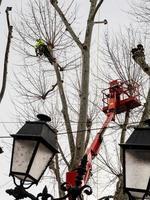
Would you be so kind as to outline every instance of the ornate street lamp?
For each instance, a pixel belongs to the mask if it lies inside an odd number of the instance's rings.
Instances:
[[[14,140],[13,142],[12,157],[10,169],[10,176],[12,176],[16,186],[14,189],[10,189],[6,190],[7,194],[14,196],[16,200],[25,199],[23,198],[28,198],[32,200],[36,200],[40,199],[45,200],[51,199],[52,200],[60,200],[68,198],[72,200],[81,199],[83,192],[89,196],[92,192],[91,187],[87,185],[81,186],[77,184],[76,186],[72,188],[65,183],[62,184],[61,189],[67,193],[64,197],[54,198],[50,193],[49,195],[46,185],[42,192],[37,195],[37,197],[26,191],[26,190],[34,184],[38,184],[39,181],[48,166],[56,153],[58,153],[57,146],[57,142],[56,133],[55,129],[45,122],[50,121],[50,118],[40,113],[37,117],[38,117],[39,121],[32,122],[28,121],[25,124],[17,133],[18,134],[12,136]],[[80,183],[82,181],[86,166],[87,158],[88,157],[84,156],[78,168],[79,172],[79,177],[76,178],[76,183]],[[18,184],[16,180],[19,180],[19,184]]]
[[[129,199],[150,199],[150,127],[147,127],[143,128],[136,128],[125,144],[120,144],[123,149],[123,167],[124,187],[124,191],[129,194]]]
[[[16,184],[15,178],[19,179],[22,185],[29,183],[29,185],[36,184],[37,184],[45,171],[50,162],[53,158],[56,153],[58,153],[57,146],[57,142],[55,129],[50,126],[46,123],[46,121],[50,121],[50,118],[44,115],[40,114],[36,117],[38,117],[39,121],[32,122],[28,121],[25,124],[15,135],[11,135],[13,138],[12,161],[11,159],[10,176],[14,177],[14,181]]]

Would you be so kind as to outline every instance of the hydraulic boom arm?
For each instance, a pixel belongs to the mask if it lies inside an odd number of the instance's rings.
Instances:
[[[89,179],[91,172],[90,174],[92,167],[92,161],[97,155],[99,151],[102,141],[102,137],[104,133],[110,122],[114,119],[115,115],[115,112],[110,112],[107,116],[107,117],[100,131],[96,134],[95,138],[89,148],[87,149],[83,158],[81,161],[81,163],[78,168],[72,171],[68,172],[67,171],[66,180],[67,184],[72,187],[81,186],[86,184]]]
[[[97,155],[99,151],[102,141],[102,137],[110,122],[114,119],[115,113],[116,112],[111,112],[107,117],[101,129],[97,134],[91,145],[87,150],[86,152],[87,158],[87,164],[86,173],[84,177],[84,184],[86,184],[90,176],[90,172],[92,168],[92,161]]]
[[[139,99],[138,87],[139,87],[137,83],[133,81],[125,81],[125,82],[118,80],[114,80],[110,82],[110,86],[109,88],[104,90],[103,93],[103,104],[104,102],[103,111],[107,117],[102,127],[98,133],[96,135],[92,143],[88,149],[86,151],[78,167],[74,170],[67,172],[66,177],[66,182],[68,186],[68,188],[79,188],[83,186],[84,187],[88,181],[90,177],[92,166],[92,161],[97,155],[100,149],[100,148],[102,141],[102,137],[110,122],[115,120],[115,115],[137,107],[141,105]]]

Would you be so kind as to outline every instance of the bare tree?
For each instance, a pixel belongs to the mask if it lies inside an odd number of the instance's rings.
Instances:
[[[20,69],[16,78],[19,84],[15,88],[20,96],[24,97],[24,109],[20,106],[16,106],[24,116],[30,117],[42,111],[54,117],[51,123],[59,130],[58,135],[58,141],[61,143],[63,132],[67,135],[69,147],[67,150],[60,146],[61,157],[56,157],[55,162],[50,167],[54,172],[60,188],[62,180],[60,175],[63,170],[59,169],[60,159],[65,163],[65,167],[71,170],[77,167],[84,153],[90,139],[93,120],[96,115],[95,106],[90,110],[89,81],[90,71],[90,58],[91,40],[95,16],[103,1],[99,1],[93,0],[89,2],[90,7],[83,42],[80,38],[80,29],[77,34],[72,27],[77,16],[70,16],[69,11],[72,7],[74,0],[66,7],[61,6],[58,2],[54,0],[42,2],[37,0],[29,1],[31,11],[25,14],[23,12],[20,16],[20,25],[16,26],[18,36],[15,41],[15,47],[19,52],[24,54],[25,62],[23,73]],[[107,82],[112,79],[116,79],[135,81],[142,85],[143,79],[142,70],[133,63],[130,50],[136,42],[135,37],[128,32],[126,39],[123,33],[120,37],[116,37],[112,46],[107,35],[105,39],[106,45],[102,50],[105,61],[105,66],[108,65],[109,69],[113,73],[107,73],[103,71],[105,75],[102,82]],[[129,111],[117,118],[116,125],[119,130],[120,137],[116,136],[114,146],[116,150],[116,162],[114,168],[109,155],[113,154],[107,152],[109,145],[103,144],[106,150],[105,155],[100,154],[100,164],[98,167],[102,170],[108,170],[113,176],[112,181],[113,185],[117,181],[114,199],[119,200],[123,200],[127,198],[123,193],[121,162],[122,161],[121,150],[117,148],[118,143],[123,143],[129,134],[128,127],[134,121],[139,112],[138,108],[134,114]],[[42,38],[48,46],[51,46],[52,54],[56,61],[52,63],[48,62],[47,58],[42,57],[37,59],[33,50],[34,43],[37,38]],[[93,99],[92,104],[98,106],[97,99]],[[100,67],[100,76],[102,73],[102,68]],[[71,47],[75,53],[70,52]],[[60,196],[63,195],[59,189]],[[88,105],[90,111],[88,112]],[[54,9],[50,6],[51,4]],[[61,106],[59,105],[61,101]]]
[[[61,157],[69,170],[75,169],[79,165],[80,161],[84,154],[90,138],[93,114],[88,113],[89,95],[90,60],[90,52],[92,35],[94,24],[94,20],[97,13],[103,2],[103,0],[95,0],[89,1],[89,12],[83,41],[80,40],[80,31],[76,34],[72,25],[76,17],[77,16],[69,14],[69,10],[72,9],[74,1],[72,1],[64,7],[54,0],[41,2],[40,0],[29,1],[30,10],[26,14],[22,13],[20,16],[20,25],[16,25],[17,36],[15,42],[15,47],[19,53],[24,54],[26,63],[24,68],[26,73],[22,74],[21,70],[17,74],[20,76],[16,76],[19,84],[16,88],[20,95],[26,98],[24,111],[28,117],[31,112],[28,109],[29,105],[34,114],[43,109],[43,111],[55,115],[53,123],[57,121],[56,113],[60,113],[60,109],[61,109],[61,115],[68,139],[69,148],[66,148],[70,155],[66,158],[60,146]],[[53,57],[55,58],[53,62],[49,62],[45,57],[37,58],[33,50],[34,44],[37,38],[42,38],[50,49]],[[59,159],[56,157],[56,165],[51,165],[50,168],[54,170],[57,179],[60,185],[61,181],[58,165],[59,167]],[[78,80],[78,87],[74,84],[73,88],[76,89],[71,96],[72,89],[69,89],[68,84],[72,81],[74,82],[74,79]],[[54,100],[57,104],[55,114],[53,109],[50,113],[49,111],[53,104]],[[81,76],[75,76],[77,68]],[[75,99],[79,100],[76,102],[77,106],[73,105]],[[76,132],[75,136],[72,128],[76,128]],[[66,77],[70,74],[71,81]],[[73,125],[72,115],[76,124]],[[60,132],[60,124],[59,127],[55,124],[57,128]],[[21,105],[15,108],[22,109]],[[75,53],[70,52],[71,47]],[[61,102],[61,106],[62,108],[59,108],[59,102]],[[68,89],[71,94],[66,94]],[[60,100],[56,101],[56,96]],[[50,95],[52,99],[48,99]]]
[[[134,61],[138,64],[145,73],[150,77],[150,67],[146,62],[145,58],[144,49],[143,45],[139,44],[138,43],[137,48],[133,48],[132,51],[133,56],[132,56]],[[148,93],[146,100],[146,103],[144,105],[144,111],[141,119],[140,126],[141,127],[145,126],[146,124],[145,125],[144,121],[150,119],[150,87]]]
[[[142,89],[148,87],[147,78],[140,67],[134,62],[132,58],[131,49],[140,39],[138,32],[134,30],[130,27],[125,32],[121,32],[112,38],[109,38],[109,33],[105,34],[105,46],[100,48],[100,51],[103,56],[103,69],[101,66],[99,69],[100,72],[97,74],[103,74],[103,77],[96,76],[103,81],[109,81],[113,79],[119,79],[123,81],[128,80],[131,84],[133,80],[137,82],[140,86],[140,90],[141,102],[145,102],[147,98],[143,98],[147,92],[147,90]],[[132,130],[128,129],[129,127],[133,127],[138,125],[144,109],[144,106],[140,106],[142,107],[137,108],[133,111],[131,110],[127,110],[126,113],[120,115],[116,118],[115,122],[118,127],[117,135],[114,140],[116,140],[116,147],[118,143],[124,143],[130,134]],[[116,177],[117,180],[116,189],[114,196],[114,200],[124,200],[129,198],[123,192],[123,182],[122,167],[121,165],[123,160],[122,157],[122,149],[114,147],[116,148],[115,153],[116,157],[118,157],[117,166],[109,163],[110,156],[104,156],[102,160],[103,163],[105,159],[105,170],[108,169],[113,175],[112,181]],[[110,154],[111,153],[107,150],[106,154]],[[107,72],[109,69],[109,75]],[[107,149],[107,144],[105,148]],[[143,122],[143,117],[142,120]]]
[[[15,42],[15,47],[17,51],[23,54],[25,62],[24,66],[18,66],[24,68],[24,72],[19,69],[16,78],[19,84],[15,88],[20,96],[24,97],[24,107],[16,104],[16,108],[26,117],[31,117],[41,111],[53,116],[52,125],[59,130],[58,135],[58,140],[61,144],[63,133],[67,135],[69,147],[67,149],[59,145],[61,156],[57,156],[54,162],[48,167],[54,171],[59,187],[59,196],[63,195],[60,190],[60,186],[63,181],[61,177],[63,172],[66,167],[71,170],[77,167],[81,159],[90,140],[91,132],[94,123],[93,121],[97,114],[95,111],[98,105],[96,97],[92,102],[93,108],[90,104],[89,86],[90,66],[90,58],[91,40],[96,13],[104,1],[93,0],[89,2],[89,13],[84,35],[80,33],[80,29],[77,33],[72,28],[76,20],[76,16],[70,14],[74,1],[64,7],[55,0],[41,2],[37,0],[29,1],[30,10],[26,13],[21,13],[20,18],[20,25],[16,25],[17,35]],[[107,34],[105,38],[105,48],[102,48],[103,57],[106,65],[109,67],[109,74],[100,67],[99,75],[104,74],[103,83],[115,79],[135,81],[141,85],[144,81],[142,70],[133,62],[130,50],[137,43],[132,31],[127,33],[126,37],[122,34],[115,38],[112,45]],[[98,168],[102,171],[106,171],[113,176],[111,183],[114,184],[117,182],[114,197],[115,200],[123,200],[128,198],[123,194],[122,167],[121,169],[122,155],[121,150],[117,147],[119,143],[123,143],[132,130],[128,131],[128,127],[138,124],[137,115],[143,112],[142,107],[134,112],[128,111],[117,118],[115,126],[118,127],[117,135],[112,134],[114,138],[112,142],[106,135],[106,139],[103,144],[106,152],[100,153],[99,164]],[[37,38],[42,38],[51,49],[55,62],[49,63],[46,57],[36,58],[34,51],[34,43]],[[108,148],[113,141],[116,154],[116,164],[112,164],[111,154]],[[59,167],[60,159],[65,165],[62,171]],[[83,42],[80,38],[80,36],[84,37]],[[109,146],[107,140],[109,140]],[[115,133],[115,128],[113,128]]]
[[[150,6],[149,1],[145,0],[143,0],[139,2],[133,1],[133,2],[131,6],[131,12],[132,14],[135,18],[138,23],[138,25],[141,25],[142,27],[141,31],[143,34],[143,35],[145,34],[149,36],[149,30],[147,27],[149,26],[150,22],[149,16],[150,12]],[[148,60],[148,55],[149,54],[145,55],[144,49],[148,49],[144,43],[136,43],[131,50],[133,59],[146,74],[150,77],[150,67],[146,60],[146,57]],[[146,119],[150,119],[150,84],[148,94],[146,99],[146,103],[144,105],[144,111],[142,116],[140,126],[142,127],[146,125],[143,123]]]

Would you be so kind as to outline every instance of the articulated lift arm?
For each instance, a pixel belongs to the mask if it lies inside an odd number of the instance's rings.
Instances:
[[[113,113],[113,111],[108,114],[106,119],[101,129],[96,135],[92,143],[88,149],[86,150],[85,155],[84,155],[78,168],[72,171],[68,172],[67,173],[66,177],[66,181],[69,187],[79,187],[85,185],[88,181],[90,177],[91,173],[92,165],[92,161],[97,155],[99,151],[102,141],[102,137],[110,122],[114,119],[115,115],[115,110]]]
[[[119,80],[115,80],[110,82],[110,86],[108,89],[108,93],[104,94],[103,102],[106,102],[106,104],[103,108],[103,112],[105,113],[107,117],[102,127],[98,133],[96,135],[92,143],[88,149],[86,151],[77,168],[77,169],[67,172],[66,177],[66,182],[69,188],[75,189],[76,188],[84,187],[90,178],[92,166],[92,161],[97,155],[100,149],[100,148],[102,141],[102,137],[109,124],[112,120],[115,120],[115,115],[137,107],[141,105],[138,98],[138,84],[137,86],[134,81],[134,86],[130,87],[130,90],[128,89],[131,84],[130,82],[123,82]],[[68,199],[72,200],[72,197]]]
[[[114,119],[115,115],[115,112],[111,112],[107,117],[100,131],[96,134],[95,138],[92,143],[90,147],[88,148],[86,152],[87,158],[87,162],[86,173],[84,177],[84,183],[82,184],[86,184],[90,176],[90,172],[92,168],[92,161],[97,155],[99,151],[102,141],[102,137],[110,122]]]

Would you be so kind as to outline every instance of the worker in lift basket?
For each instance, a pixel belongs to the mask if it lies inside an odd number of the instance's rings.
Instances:
[[[36,41],[35,48],[36,56],[40,56],[45,55],[43,56],[47,57],[51,64],[54,62],[55,62],[55,57],[54,59],[50,51],[45,43],[42,39],[37,39]]]

